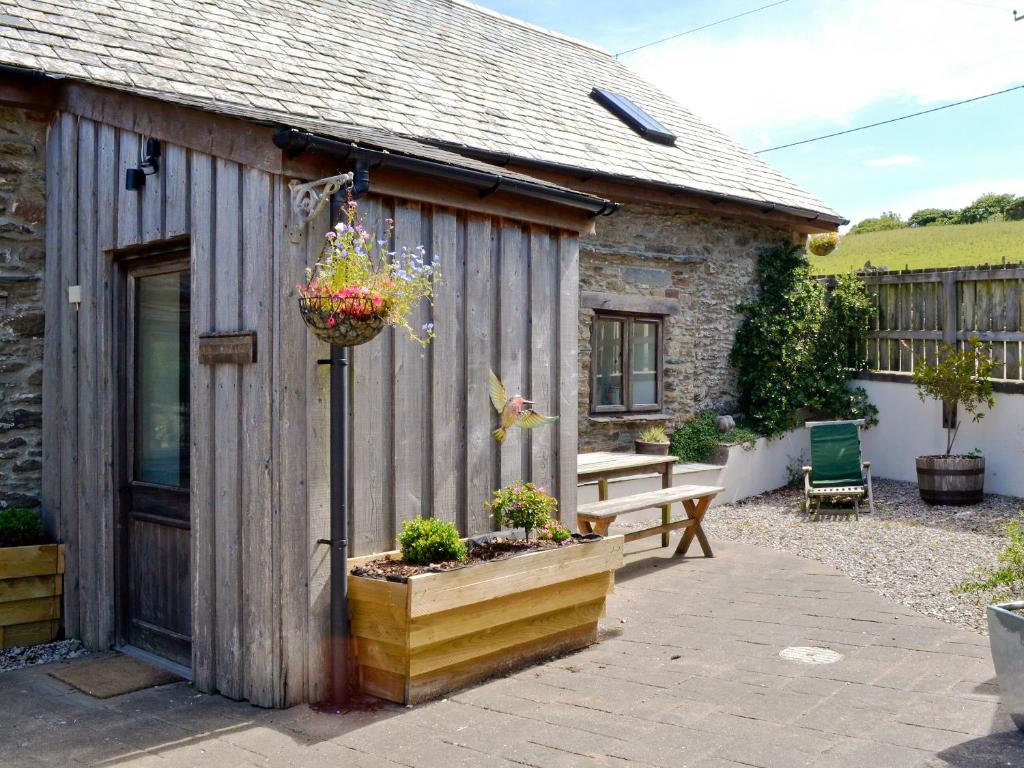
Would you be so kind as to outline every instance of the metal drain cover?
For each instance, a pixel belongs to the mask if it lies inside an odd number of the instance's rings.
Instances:
[[[842,654],[827,648],[809,647],[788,647],[779,652],[779,656],[784,659],[809,664],[829,664],[837,662],[843,658]]]

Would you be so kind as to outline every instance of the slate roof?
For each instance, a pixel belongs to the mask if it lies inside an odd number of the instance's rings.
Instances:
[[[341,137],[358,130],[369,131],[382,142],[390,136],[501,153],[527,161],[567,166],[621,179],[783,207],[836,222],[838,214],[764,162],[696,117],[600,49],[457,0],[43,0],[6,0],[0,12],[0,62],[232,114],[302,126],[318,125],[323,133]],[[627,95],[678,136],[675,147],[647,142],[589,96],[595,85]]]

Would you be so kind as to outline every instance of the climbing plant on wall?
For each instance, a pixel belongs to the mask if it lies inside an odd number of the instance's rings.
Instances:
[[[758,259],[759,296],[738,308],[744,315],[729,360],[738,371],[741,410],[757,430],[773,436],[794,426],[800,408],[817,418],[865,418],[869,426],[877,422],[877,409],[870,403],[863,388],[848,388],[847,383],[852,371],[866,368],[863,352],[875,310],[863,282],[851,274],[839,277],[832,288],[812,278],[801,247],[783,244],[763,250]]]

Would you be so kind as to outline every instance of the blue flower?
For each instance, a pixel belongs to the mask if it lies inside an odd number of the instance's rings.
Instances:
[[[430,331],[434,329],[434,325],[432,322],[428,322],[424,324],[423,325],[421,329],[423,331]]]

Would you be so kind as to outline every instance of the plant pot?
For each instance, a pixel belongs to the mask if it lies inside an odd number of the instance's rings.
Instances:
[[[1018,611],[1024,610],[1024,601],[992,605],[987,606],[987,616],[992,656],[999,683],[1002,704],[1020,730],[1024,731],[1024,615]]]
[[[57,637],[61,609],[62,577],[64,570],[64,546],[59,544],[48,544],[17,547],[0,548],[0,648],[35,645],[52,641]]]
[[[556,655],[588,646],[596,641],[598,618],[604,614],[606,595],[614,588],[614,571],[622,565],[623,537],[617,536],[561,548],[537,551],[454,570],[419,574],[401,583],[348,574],[349,608],[360,690],[368,694],[407,705],[422,702],[477,681]],[[383,556],[374,555],[348,561],[351,567]]]
[[[916,462],[919,491],[922,499],[929,504],[957,506],[981,503],[983,496],[985,461],[984,457],[960,455],[917,456]]]
[[[385,315],[381,307],[375,307],[370,299],[361,297],[348,297],[336,299],[332,297],[304,297],[299,299],[300,312],[307,326],[316,337],[332,345],[341,346],[356,346],[369,342],[383,331],[386,324]]]
[[[637,439],[634,441],[636,454],[653,455],[668,455],[669,451],[670,443],[666,442],[650,442]]]

